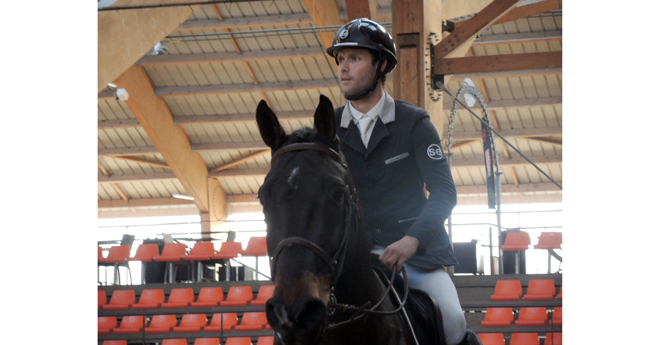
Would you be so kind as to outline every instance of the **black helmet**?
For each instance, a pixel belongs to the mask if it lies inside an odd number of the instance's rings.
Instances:
[[[365,97],[376,88],[378,81],[385,75],[393,70],[397,63],[395,43],[391,35],[383,26],[376,22],[367,18],[360,18],[352,21],[342,26],[338,31],[334,39],[331,47],[327,48],[327,52],[330,56],[334,57],[336,62],[339,50],[343,48],[363,48],[375,51],[378,55],[378,63],[374,80],[370,87],[354,95],[345,95],[346,99],[351,100],[358,100]],[[381,72],[381,66],[386,59],[387,65],[384,71]]]
[[[384,57],[388,62],[386,69],[383,73],[386,74],[393,70],[397,63],[395,43],[391,35],[383,26],[376,22],[367,18],[360,18],[352,21],[342,26],[338,31],[334,39],[331,47],[327,48],[327,53],[336,59],[338,51],[342,48],[351,47],[359,47],[374,50],[379,54],[379,57]]]

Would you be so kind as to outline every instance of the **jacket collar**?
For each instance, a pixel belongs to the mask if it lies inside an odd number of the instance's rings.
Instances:
[[[385,92],[385,99],[382,111],[376,121],[369,143],[368,148],[365,148],[360,136],[359,130],[353,119],[349,106],[344,107],[340,124],[340,127],[347,129],[341,140],[345,144],[358,152],[367,156],[371,153],[380,141],[389,135],[385,125],[394,121],[395,119],[395,103],[393,98]]]
[[[379,117],[383,124],[387,124],[395,120],[395,104],[394,100],[387,92],[383,91],[385,95],[385,98],[381,113],[380,112]],[[353,121],[353,117],[350,110],[350,106],[346,105],[343,110],[340,125],[340,127],[348,129],[349,127],[349,123]]]

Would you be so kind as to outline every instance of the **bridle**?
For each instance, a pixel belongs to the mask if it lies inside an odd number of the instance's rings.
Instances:
[[[283,249],[292,247],[296,245],[301,246],[313,252],[319,257],[330,267],[333,278],[331,286],[327,314],[331,315],[338,309],[344,312],[355,312],[350,318],[344,321],[328,324],[328,329],[340,326],[357,320],[370,313],[384,315],[391,315],[397,313],[402,309],[406,302],[408,294],[407,275],[403,268],[404,284],[404,296],[398,308],[392,311],[380,311],[376,310],[385,300],[393,286],[396,270],[393,270],[387,289],[380,300],[372,306],[369,301],[360,307],[338,303],[334,294],[334,287],[342,273],[348,244],[349,225],[354,211],[358,211],[357,193],[350,175],[348,173],[348,183],[346,187],[350,196],[348,212],[346,212],[345,229],[339,249],[332,257],[316,244],[301,237],[288,237],[279,242],[274,251],[271,260],[271,279],[274,279],[276,272],[276,266],[279,255]],[[274,152],[271,159],[271,167],[277,158],[288,152],[306,150],[315,150],[327,154],[348,170],[348,166],[342,155],[331,148],[320,143],[306,142],[302,143],[295,143],[287,145]],[[358,225],[358,218],[356,213],[356,219],[355,229]]]

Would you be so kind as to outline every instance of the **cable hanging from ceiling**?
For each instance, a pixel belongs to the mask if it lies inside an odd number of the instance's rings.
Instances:
[[[242,38],[257,38],[278,36],[284,33],[301,34],[329,32],[335,33],[343,25],[336,25],[332,26],[312,27],[289,28],[283,29],[254,30],[250,31],[221,32],[217,33],[192,34],[184,35],[172,35],[166,36],[162,42],[185,42],[207,40],[218,40]],[[381,23],[385,27],[392,27],[392,22]],[[193,38],[187,41],[186,38]]]

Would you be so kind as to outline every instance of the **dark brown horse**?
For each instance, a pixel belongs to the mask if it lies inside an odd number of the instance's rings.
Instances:
[[[267,226],[267,239],[273,280],[275,285],[273,297],[267,301],[266,310],[269,323],[276,333],[275,344],[293,345],[334,344],[384,345],[415,344],[402,313],[385,315],[365,314],[362,310],[392,311],[396,308],[387,296],[388,292],[372,270],[369,245],[360,218],[356,193],[351,181],[351,177],[340,150],[332,103],[322,95],[314,116],[314,128],[302,128],[289,135],[285,133],[273,111],[262,100],[257,109],[257,120],[262,139],[272,150],[271,168],[259,192]]]

